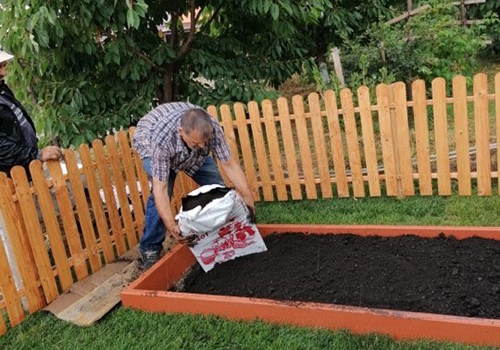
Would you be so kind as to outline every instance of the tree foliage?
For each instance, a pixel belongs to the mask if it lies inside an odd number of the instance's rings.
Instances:
[[[369,22],[386,13],[386,0],[374,0],[369,7],[363,1],[295,0],[78,0],[2,0],[0,15],[0,42],[18,58],[12,66],[9,81],[24,102],[28,103],[47,143],[57,139],[61,145],[78,144],[103,135],[106,130],[128,125],[148,111],[154,104],[179,99],[186,99],[203,105],[240,100],[244,101],[272,96],[272,89],[292,74],[301,70],[305,59],[321,60],[329,45],[339,43],[342,36],[360,34]],[[188,28],[183,27],[182,17],[189,15],[192,19]]]

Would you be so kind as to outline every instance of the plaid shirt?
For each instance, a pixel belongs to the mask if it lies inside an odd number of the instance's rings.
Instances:
[[[208,154],[201,151],[191,150],[180,137],[178,130],[182,116],[186,110],[193,108],[202,108],[189,103],[181,102],[173,102],[160,105],[147,114],[138,122],[133,141],[133,145],[142,159],[149,157],[152,159],[152,167],[153,177],[163,182],[167,182],[171,170],[177,173],[178,171],[183,170],[187,175],[192,176],[203,164]],[[213,118],[213,134],[208,149],[220,160],[226,163],[230,158],[230,152],[228,147],[221,126]]]

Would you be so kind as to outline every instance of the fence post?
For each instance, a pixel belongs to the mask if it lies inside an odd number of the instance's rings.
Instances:
[[[340,57],[340,49],[336,47],[332,49],[331,54],[331,58],[333,62],[334,66],[335,73],[340,83],[340,87],[344,89],[345,83],[341,62]]]

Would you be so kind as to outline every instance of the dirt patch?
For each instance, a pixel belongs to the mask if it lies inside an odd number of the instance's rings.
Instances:
[[[410,235],[392,238],[378,237],[362,237],[350,234],[328,235],[281,234],[266,237],[268,252],[240,258],[218,266],[206,274],[197,265],[185,279],[183,291],[197,293],[265,298],[290,301],[305,301],[392,309],[487,318],[500,318],[500,241],[477,238],[461,240],[442,236],[430,239]]]

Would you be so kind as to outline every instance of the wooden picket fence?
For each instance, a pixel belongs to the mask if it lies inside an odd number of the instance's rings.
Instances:
[[[456,192],[460,195],[491,195],[498,181],[498,167],[500,155],[496,147],[500,133],[500,72],[495,76],[494,91],[488,91],[488,79],[484,73],[474,76],[470,95],[465,77],[458,76],[453,79],[449,93],[444,79],[436,78],[428,88],[421,79],[408,86],[403,83],[377,85],[374,98],[367,87],[362,87],[355,93],[345,88],[337,97],[334,91],[310,94],[305,102],[302,96],[278,100],[208,107],[209,113],[221,122],[232,153],[241,164],[258,200],[275,201],[341,197],[433,195],[449,195]],[[45,167],[37,160],[30,164],[31,182],[23,168],[17,167],[11,171],[11,178],[0,172],[0,209],[10,244],[7,248],[0,240],[0,334],[24,320],[26,314],[39,310],[73,285],[117,258],[138,243],[144,223],[144,210],[150,190],[150,185],[139,158],[130,145],[133,128],[93,142],[91,147],[82,144],[77,151],[64,150],[64,163],[48,162]],[[182,195],[197,186],[183,174],[176,182],[172,204],[177,209]],[[8,262],[8,249],[19,274],[16,286],[14,270]]]

